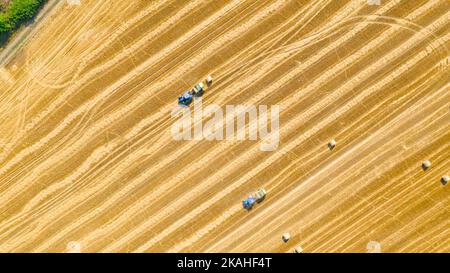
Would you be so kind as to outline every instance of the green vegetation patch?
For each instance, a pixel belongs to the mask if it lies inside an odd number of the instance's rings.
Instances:
[[[16,29],[23,23],[28,21],[34,17],[37,13],[46,0],[11,0],[7,7],[2,11],[0,13],[0,35],[7,35]]]

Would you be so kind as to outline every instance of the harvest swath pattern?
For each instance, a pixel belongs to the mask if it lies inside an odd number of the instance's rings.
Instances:
[[[306,252],[329,251],[365,251],[368,241],[379,241],[383,251],[450,251],[449,216],[449,189],[438,181],[448,173],[450,164],[449,79],[450,2],[446,0],[383,0],[380,6],[369,6],[366,1],[306,1],[237,1],[110,1],[82,0],[80,6],[63,6],[12,62],[0,70],[0,251],[65,251],[68,244],[80,246],[82,251],[261,251],[288,252],[300,244]],[[275,152],[260,152],[257,141],[173,141],[170,132],[174,119],[170,114],[179,93],[211,73],[215,84],[203,98],[204,104],[280,104],[280,146]],[[266,200],[249,212],[242,209],[240,201],[260,186],[268,192]],[[423,160],[431,160],[432,166],[425,172],[419,167]],[[331,152],[326,146],[330,139],[337,139],[337,147]],[[287,231],[292,237],[284,244],[280,236]]]

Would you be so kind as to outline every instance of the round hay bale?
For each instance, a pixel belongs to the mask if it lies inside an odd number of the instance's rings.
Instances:
[[[302,253],[303,251],[302,247],[300,246],[298,246],[294,248],[294,253]]]
[[[211,75],[208,75],[205,81],[208,87],[213,84],[212,83],[213,80]]]
[[[369,241],[367,245],[367,252],[370,253],[381,253],[381,244],[379,242],[375,241]]]
[[[334,149],[335,145],[336,147],[337,142],[333,139],[328,143],[328,147],[330,150]]]
[[[431,165],[431,162],[427,160],[423,162],[422,165],[423,170],[427,170]]]

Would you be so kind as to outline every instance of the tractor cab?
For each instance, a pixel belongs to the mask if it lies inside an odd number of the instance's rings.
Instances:
[[[183,95],[178,98],[178,103],[182,105],[189,106],[190,103],[192,102],[193,98],[192,94],[188,91],[186,91]]]
[[[248,210],[252,208],[252,207],[255,202],[255,198],[254,200],[253,196],[249,196],[246,200],[242,201],[243,207]]]

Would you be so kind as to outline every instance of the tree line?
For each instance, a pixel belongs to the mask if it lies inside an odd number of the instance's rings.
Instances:
[[[39,9],[47,0],[11,0],[11,3],[7,6],[5,10],[0,13],[0,35],[5,35],[9,34],[16,29],[23,23],[30,20],[35,16]]]

